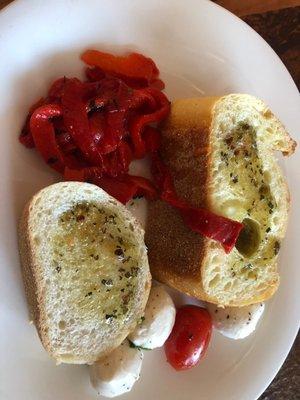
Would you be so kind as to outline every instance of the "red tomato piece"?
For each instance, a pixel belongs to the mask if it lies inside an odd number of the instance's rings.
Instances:
[[[210,315],[206,309],[192,305],[186,305],[179,308],[176,315],[175,324],[171,333],[165,344],[165,351],[167,358],[167,360],[177,371],[189,369],[197,365],[204,356],[210,341],[212,330],[212,321]]]

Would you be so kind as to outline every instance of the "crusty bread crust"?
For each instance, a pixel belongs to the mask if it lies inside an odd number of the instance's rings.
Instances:
[[[124,206],[119,203],[97,187],[91,184],[74,182],[63,182],[51,186],[42,190],[35,195],[25,207],[19,225],[19,249],[25,290],[29,311],[30,319],[35,325],[39,336],[44,347],[50,356],[54,358],[57,363],[65,363],[80,364],[91,363],[108,354],[118,346],[127,336],[135,326],[138,320],[143,313],[145,308],[151,286],[151,278],[147,258],[146,248],[143,241],[143,231],[139,224]],[[82,343],[78,343],[76,348],[70,348],[67,354],[61,353],[58,343],[60,343],[61,339],[56,340],[55,345],[49,334],[53,320],[47,315],[45,307],[47,300],[45,293],[47,289],[47,279],[45,279],[45,267],[41,264],[38,250],[36,232],[31,218],[42,211],[36,207],[44,201],[50,203],[45,198],[50,195],[55,197],[64,190],[69,192],[71,197],[75,195],[79,190],[84,199],[84,190],[89,193],[89,200],[95,192],[95,201],[99,203],[99,198],[110,207],[114,207],[127,222],[132,224],[137,246],[139,246],[141,256],[140,263],[142,270],[140,277],[139,291],[135,296],[133,307],[135,312],[119,331],[112,330],[110,334],[111,338],[105,343],[105,336],[101,338],[101,333],[99,330],[99,347],[94,337],[94,342],[89,351],[89,344],[82,346]],[[95,328],[97,325],[100,321],[95,321]],[[51,210],[51,202],[49,206]]]
[[[213,106],[217,98],[206,98],[203,107],[199,107],[198,99],[192,99],[187,103],[182,104],[179,100],[172,103],[171,115],[163,127],[162,134],[162,147],[161,155],[172,176],[177,193],[185,200],[195,207],[208,207],[207,180],[210,160],[209,133]],[[208,240],[204,237],[191,231],[183,222],[177,211],[166,203],[161,201],[150,202],[146,230],[146,241],[150,266],[153,276],[159,281],[190,295],[203,300],[207,297],[202,286],[201,271],[201,260],[205,259],[208,244]]]
[[[42,321],[41,311],[39,307],[39,296],[38,289],[36,272],[38,267],[35,263],[34,253],[31,249],[32,247],[31,243],[30,234],[27,223],[29,215],[30,201],[24,208],[18,229],[19,245],[19,249],[21,261],[22,269],[21,268],[22,273],[26,297],[28,306],[29,316],[29,320],[34,323],[37,328],[38,333],[42,342],[46,341],[42,337],[41,321]]]
[[[227,304],[217,293],[213,296],[208,294],[204,284],[204,278],[209,255],[214,251],[221,259],[226,256],[220,245],[189,230],[184,224],[178,213],[163,201],[150,202],[146,230],[146,241],[151,272],[155,279],[201,300],[222,305],[240,306],[258,302],[268,299],[277,289],[279,281],[278,277],[272,278],[267,289],[247,297],[231,301]],[[177,193],[193,206],[214,209],[214,200],[211,193],[212,184],[211,167],[211,137],[212,127],[215,117],[216,106],[228,100],[228,96],[207,98],[178,100],[172,103],[171,113],[162,130],[162,157],[172,175]],[[281,141],[270,145],[273,149],[282,151],[285,156],[293,153],[296,144],[289,136],[280,123],[260,100],[248,95],[232,95],[234,101],[246,102],[260,111],[268,118],[272,120],[273,127],[280,133]],[[285,216],[281,222],[282,230],[280,236],[284,235],[286,225]],[[283,193],[288,197],[287,185],[283,182]]]

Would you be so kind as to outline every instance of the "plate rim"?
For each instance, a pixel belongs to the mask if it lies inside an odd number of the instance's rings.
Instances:
[[[297,87],[294,81],[287,68],[280,58],[268,43],[251,27],[245,22],[231,12],[227,10],[221,6],[208,0],[198,0],[199,4],[199,7],[201,7],[201,2],[209,7],[217,9],[233,18],[243,25],[245,29],[249,30],[253,36],[253,32],[257,39],[267,48],[271,51],[277,60],[282,68],[284,69],[286,77],[289,77],[290,83],[293,87],[294,90],[298,91]],[[264,388],[262,390],[256,391],[256,398],[258,398],[266,389],[271,383],[281,368],[284,362],[292,347],[296,337],[299,329],[300,322],[299,320],[298,327],[295,324],[295,328],[292,341],[289,344],[284,350],[278,358],[282,358],[280,362],[268,377],[267,381],[268,381]],[[26,0],[15,0],[11,3],[10,3],[0,10],[0,21],[3,14],[12,13],[18,10],[18,8],[26,3]],[[32,2],[28,8],[33,6],[33,1]],[[33,0],[36,2],[40,1],[42,0]]]

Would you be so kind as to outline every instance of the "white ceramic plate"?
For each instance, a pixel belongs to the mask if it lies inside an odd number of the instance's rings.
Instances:
[[[16,233],[17,220],[25,203],[36,190],[57,180],[57,176],[49,170],[34,151],[29,151],[18,144],[17,137],[29,106],[43,94],[51,81],[59,75],[79,75],[83,68],[78,56],[85,48],[98,48],[112,50],[137,50],[150,56],[159,64],[170,98],[178,97],[247,92],[258,96],[266,101],[285,124],[294,138],[299,139],[299,114],[300,102],[298,92],[289,74],[279,59],[265,42],[245,24],[228,12],[207,1],[195,0],[186,1],[164,0],[18,0],[0,13],[0,119],[1,123],[0,142],[0,180],[1,184],[0,211],[0,283],[1,287],[0,314],[1,345],[0,370],[0,400],[90,400],[96,397],[89,384],[85,366],[55,366],[43,350],[33,326],[29,326],[19,267]],[[177,373],[166,363],[163,351],[147,352],[140,381],[124,399],[195,400],[255,400],[268,385],[284,361],[298,330],[300,310],[299,291],[300,183],[300,155],[299,150],[284,166],[292,193],[292,208],[289,229],[281,254],[281,287],[269,303],[262,322],[254,335],[243,341],[237,342],[226,339],[215,332],[207,358],[196,368],[187,372]]]

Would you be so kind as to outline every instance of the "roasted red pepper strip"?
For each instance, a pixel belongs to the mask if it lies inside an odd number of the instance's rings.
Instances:
[[[153,87],[159,90],[162,90],[166,87],[163,81],[159,79],[154,79],[149,83],[147,79],[143,78],[138,78],[125,76],[119,73],[114,72],[114,73],[110,72],[111,76],[121,79],[125,84],[131,88],[136,89],[140,89],[148,87],[148,86]],[[86,68],[85,73],[88,80],[92,82],[100,81],[106,77],[105,72],[101,68],[97,67],[91,68]]]
[[[87,67],[85,70],[85,74],[88,80],[92,82],[100,81],[100,80],[104,79],[106,75],[104,71],[100,68],[99,67],[95,67],[91,68]]]
[[[73,140],[88,161],[93,165],[102,165],[103,162],[101,153],[98,149],[90,130],[89,123],[86,111],[86,104],[83,99],[83,84],[78,79],[74,78],[75,79],[70,79],[65,83],[63,96],[62,97],[62,107],[64,123],[67,130],[70,134]]]
[[[226,253],[229,253],[234,247],[240,233],[243,228],[243,224],[221,216],[215,214],[206,209],[200,208],[193,208],[181,208],[179,209],[184,221],[189,228],[195,232],[200,233],[205,236],[221,243]]]
[[[121,142],[117,150],[118,154],[119,163],[122,173],[127,173],[131,162],[133,159],[133,153],[129,145],[129,144],[124,141],[122,142]]]
[[[87,64],[91,66],[96,66],[109,73],[116,73],[130,78],[130,77],[138,79],[140,78],[145,79],[150,82],[158,77],[159,71],[155,64],[151,59],[144,56],[138,53],[132,53],[126,56],[116,56],[108,53],[102,52],[95,50],[88,50],[81,55],[81,59]]]
[[[167,202],[173,207],[178,209],[186,225],[193,231],[220,242],[225,250],[226,254],[230,252],[234,246],[243,227],[243,224],[221,216],[219,216],[206,209],[193,207],[177,196],[171,175],[157,153],[152,154],[152,173],[155,181],[161,192],[161,199]]]
[[[84,168],[80,169],[71,169],[67,167],[64,170],[64,179],[67,181],[75,181],[84,182],[85,180],[85,170]]]
[[[133,90],[132,97],[132,103],[131,108],[132,108],[137,112],[141,114],[147,113],[151,113],[157,110],[157,104],[156,100],[151,93],[143,89],[144,90]]]
[[[134,196],[144,196],[149,200],[153,200],[159,197],[156,189],[150,180],[140,176],[127,175],[127,179],[129,183],[133,184],[137,187],[136,192]]]
[[[135,158],[143,158],[146,152],[146,148],[145,143],[142,136],[143,131],[146,125],[151,123],[158,122],[162,121],[169,114],[170,108],[170,103],[164,94],[156,89],[150,88],[146,88],[145,92],[153,96],[157,103],[157,111],[150,114],[143,115],[135,117],[131,122],[130,127],[130,131],[131,137],[134,147],[134,152]]]
[[[50,118],[61,116],[62,112],[61,106],[54,104],[50,104],[39,107],[35,110],[30,119],[30,130],[36,147],[46,162],[48,164],[57,171],[62,173],[64,171],[65,163],[65,158],[58,145],[56,141],[54,128],[52,122],[51,124]]]
[[[156,128],[150,126],[146,126],[144,130],[143,136],[147,153],[151,153],[156,152],[159,150],[161,144],[161,140],[160,133]]]
[[[48,93],[48,97],[50,102],[60,102],[63,94],[65,84],[67,80],[67,78],[66,77],[62,77],[53,82],[50,88]]]
[[[92,182],[98,185],[104,190],[122,203],[125,204],[136,195],[137,189],[136,185],[130,183],[124,179],[120,178],[110,178],[105,176],[99,179],[96,179]]]
[[[48,165],[59,172],[63,173],[65,166],[72,168],[79,168],[83,166],[81,160],[77,160],[75,156],[71,154],[64,154],[58,143],[52,119],[61,116],[62,112],[61,106],[56,104],[47,104],[36,109],[30,119],[30,130],[36,147]]]
[[[103,135],[99,143],[98,147],[101,154],[107,154],[116,151],[123,138],[127,133],[126,125],[127,121],[127,115],[130,109],[140,103],[140,95],[137,99],[133,91],[117,78],[107,78],[100,81],[98,94],[94,101],[94,105],[96,109],[102,108],[103,114]],[[144,101],[145,96],[143,98]]]
[[[139,196],[144,196],[149,199],[153,199],[157,197],[157,193],[154,187],[150,181],[146,179],[146,178],[128,175],[123,176],[118,178],[110,178],[105,176],[99,179],[94,180],[95,184],[96,183],[107,192],[114,197],[124,204],[134,197]]]
[[[139,196],[144,196],[150,200],[157,198],[157,192],[154,186],[148,179],[138,176],[134,176],[126,174],[118,177],[111,177],[104,175],[102,177],[102,170],[95,167],[85,168],[78,170],[74,170],[69,168],[65,168],[64,175],[65,180],[78,181],[87,181],[96,184],[112,196],[124,204],[134,197]]]
[[[20,143],[24,145],[25,147],[30,148],[34,148],[35,146],[34,141],[32,135],[30,131],[30,119],[33,112],[39,107],[45,103],[45,99],[41,97],[38,101],[33,104],[30,108],[24,125],[20,135],[19,138]]]
[[[71,137],[69,133],[67,132],[60,132],[60,133],[56,135],[56,139],[57,143],[64,154],[74,153],[77,149],[77,148],[73,142]],[[54,126],[55,128],[55,123]]]

